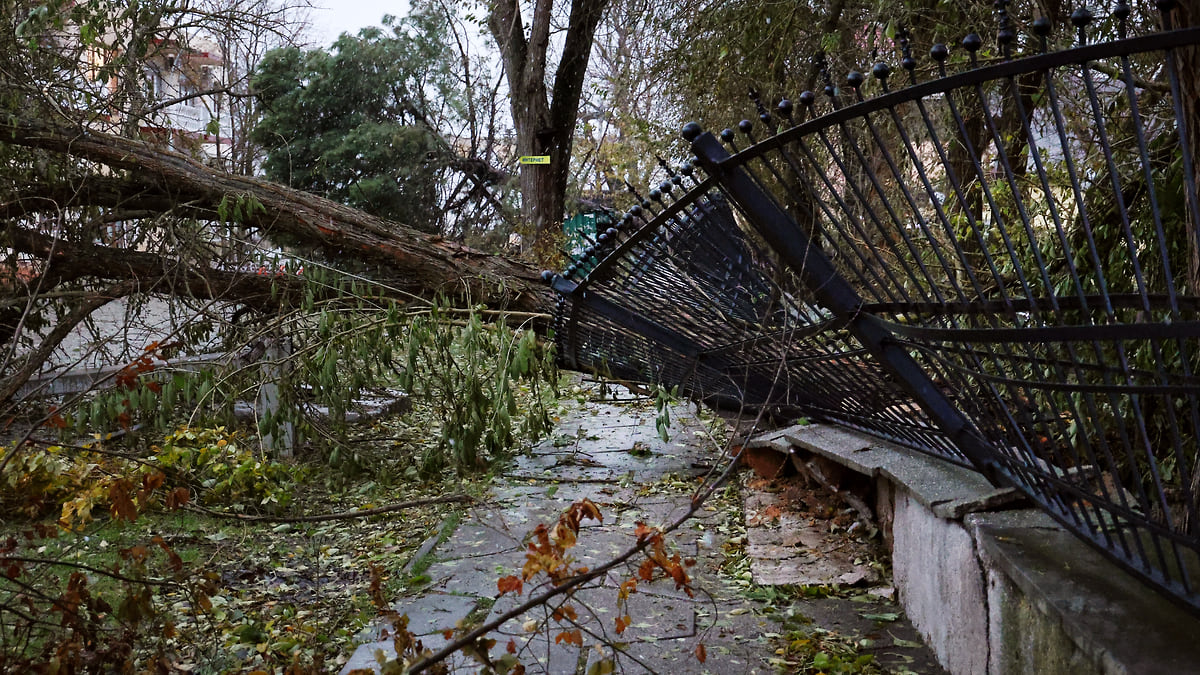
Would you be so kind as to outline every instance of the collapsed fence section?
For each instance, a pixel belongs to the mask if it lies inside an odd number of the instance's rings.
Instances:
[[[1200,207],[1196,189],[1198,72],[1185,71],[1200,43],[1197,27],[1125,38],[1127,7],[1117,4],[1118,39],[1087,44],[1091,14],[1076,11],[1077,48],[1012,58],[1018,36],[1002,24],[999,60],[985,64],[978,59],[983,40],[969,34],[956,58],[945,45],[934,45],[926,65],[912,55],[905,33],[898,36],[899,70],[880,62],[868,77],[852,72],[840,88],[828,79],[823,94],[802,93],[795,102],[785,101],[717,137],[689,124],[684,134],[697,158],[673,173],[561,275],[546,275],[561,296],[555,334],[565,365],[621,378],[676,384],[697,400],[768,407],[852,427],[981,470],[995,483],[1016,486],[1073,531],[1171,596],[1200,611],[1200,340]],[[1049,24],[1035,21],[1026,45],[1045,45]]]

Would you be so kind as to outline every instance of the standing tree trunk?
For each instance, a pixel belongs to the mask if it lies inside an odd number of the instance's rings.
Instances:
[[[547,264],[556,262],[561,236],[561,223],[566,210],[565,197],[569,176],[569,167],[583,83],[596,29],[610,0],[572,0],[562,52],[552,83],[547,83],[548,56],[554,0],[534,0],[528,32],[524,24],[518,0],[498,0],[493,6],[489,19],[489,27],[499,46],[510,91],[511,111],[516,132],[517,154],[521,156],[550,156],[550,165],[529,164],[521,166],[520,183],[525,234],[530,237],[535,259]]]
[[[1185,129],[1191,160],[1192,191],[1187,200],[1189,265],[1188,270],[1188,291],[1192,293],[1200,292],[1200,206],[1195,199],[1200,190],[1200,156],[1200,48],[1193,46],[1179,49],[1175,53],[1180,85],[1180,102],[1183,113],[1182,123]],[[1200,25],[1200,0],[1181,0],[1170,16],[1167,28],[1176,28]]]

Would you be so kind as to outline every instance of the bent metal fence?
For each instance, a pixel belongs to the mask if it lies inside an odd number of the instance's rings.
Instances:
[[[776,109],[715,136],[689,124],[682,132],[696,158],[669,174],[562,274],[543,275],[560,296],[555,339],[566,366],[622,378],[678,384],[687,395],[710,402],[768,406],[855,428],[978,470],[996,484],[1016,486],[1082,538],[1191,609],[1200,611],[1200,316],[1200,211],[1196,187],[1197,120],[1195,103],[1197,27],[1127,38],[1128,7],[1122,1],[1104,22],[1118,39],[1088,44],[1088,30],[1099,33],[1086,9],[1073,14],[1076,47],[1046,53],[1049,24],[1034,21],[1032,36],[1016,36],[1000,4],[999,58],[983,63],[979,35],[968,35],[955,57],[945,45],[934,45],[928,62],[913,57],[906,34],[898,37],[899,69],[875,64],[870,78],[850,72],[845,85],[779,102]],[[1034,53],[1016,59],[1010,55],[1021,43]]]

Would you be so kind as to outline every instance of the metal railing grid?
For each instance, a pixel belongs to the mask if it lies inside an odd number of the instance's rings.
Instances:
[[[677,385],[693,398],[779,409],[857,428],[979,470],[996,484],[1016,486],[1071,530],[1169,595],[1200,611],[1200,451],[1200,267],[1190,258],[1200,250],[1200,206],[1196,192],[1197,122],[1184,112],[1176,50],[1200,48],[1198,27],[1128,38],[1120,11],[1118,39],[1087,45],[1091,15],[1081,10],[1073,16],[1080,47],[1011,59],[1015,34],[999,45],[1005,59],[985,66],[977,60],[981,39],[967,36],[962,71],[951,73],[949,48],[935,45],[930,55],[939,78],[921,83],[905,34],[898,39],[900,69],[878,63],[869,78],[852,72],[844,85],[783,102],[717,137],[689,124],[684,134],[697,158],[669,176],[562,275],[547,275],[561,295],[557,336],[567,366]],[[1045,44],[1047,25],[1036,21],[1030,42]]]

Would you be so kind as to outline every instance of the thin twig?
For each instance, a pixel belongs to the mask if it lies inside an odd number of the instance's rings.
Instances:
[[[471,503],[477,500],[473,497],[461,493],[431,498],[407,501],[376,508],[356,510],[335,513],[304,516],[275,516],[238,514],[219,511],[193,505],[185,508],[212,516],[250,522],[299,523],[351,519],[398,511],[418,506],[448,503]]]
[[[446,645],[439,651],[414,663],[407,671],[411,674],[418,673],[445,659],[462,648],[473,643],[479,638],[495,630],[505,623],[531,609],[545,604],[557,596],[568,594],[584,584],[602,576],[644,550],[651,542],[651,538],[643,537],[633,546],[606,563],[568,580],[485,623]],[[669,534],[691,519],[705,502],[732,474],[738,463],[737,457],[730,459],[721,473],[704,489],[693,496],[688,510],[659,533],[663,535]]]

